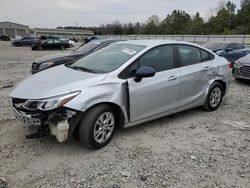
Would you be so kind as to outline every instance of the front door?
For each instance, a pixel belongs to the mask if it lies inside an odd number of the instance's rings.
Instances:
[[[128,81],[129,88],[130,106],[130,122],[134,122],[148,118],[153,116],[160,115],[169,111],[177,109],[178,105],[179,86],[180,80],[180,74],[175,62],[173,46],[169,45],[161,46],[152,49],[143,55],[129,67],[127,71],[129,76]],[[137,69],[143,66],[148,66],[154,68],[157,72],[155,76],[150,78],[145,78],[138,82],[134,81],[134,74]]]

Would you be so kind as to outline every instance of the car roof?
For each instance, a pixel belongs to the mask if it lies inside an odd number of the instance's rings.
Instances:
[[[129,40],[127,41],[122,41],[115,43],[118,44],[126,44],[139,45],[143,46],[152,47],[160,45],[169,44],[184,44],[196,46],[200,46],[199,45],[192,43],[183,41],[169,40]]]
[[[102,43],[107,42],[117,42],[122,40],[108,39],[95,39],[89,42],[98,42]]]

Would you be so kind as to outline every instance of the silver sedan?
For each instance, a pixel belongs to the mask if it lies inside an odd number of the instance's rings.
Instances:
[[[70,65],[63,65],[46,70],[30,77],[19,84],[10,95],[12,99],[14,109],[17,117],[29,127],[36,128],[38,133],[29,135],[28,138],[39,137],[49,130],[49,134],[55,135],[59,142],[63,142],[69,139],[73,133],[77,132],[81,141],[94,148],[101,148],[109,143],[117,127],[125,128],[189,109],[201,106],[210,112],[217,109],[229,88],[231,77],[231,70],[227,60],[200,46],[190,43],[177,41],[157,40],[136,40],[118,42],[91,54]]]

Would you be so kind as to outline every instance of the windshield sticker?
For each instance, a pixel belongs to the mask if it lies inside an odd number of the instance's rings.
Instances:
[[[126,48],[121,51],[130,55],[133,55],[137,53],[136,51]]]

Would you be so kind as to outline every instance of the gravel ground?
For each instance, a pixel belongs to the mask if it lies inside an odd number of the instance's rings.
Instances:
[[[128,129],[118,130],[110,144],[104,148],[96,151],[85,148],[75,137],[70,143],[58,143],[55,138],[50,137],[34,140],[25,140],[27,131],[15,118],[12,113],[10,101],[8,95],[15,85],[24,78],[30,76],[30,68],[33,60],[44,55],[59,52],[55,51],[32,52],[29,47],[11,47],[10,43],[0,41],[0,178],[8,182],[9,187],[94,187],[117,188],[152,187],[250,187],[250,131],[238,129],[232,126],[224,124],[223,121],[238,121],[250,123],[250,83],[237,83],[233,78],[230,91],[224,99],[220,108],[214,112],[206,112],[199,108],[180,113]]]

